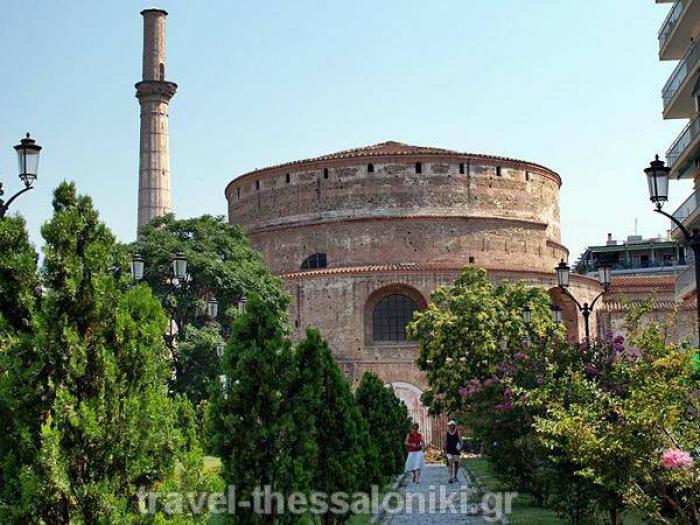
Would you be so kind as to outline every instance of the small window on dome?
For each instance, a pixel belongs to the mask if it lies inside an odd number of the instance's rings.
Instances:
[[[286,173],[286,183],[290,183],[290,173]]]
[[[415,171],[417,174],[421,174],[422,172],[422,165],[420,162],[416,162],[418,163],[415,163]]]
[[[329,175],[329,171],[328,168],[324,168],[323,173],[323,175],[324,179],[328,179]]]
[[[460,163],[459,166],[459,172],[460,174],[464,174],[465,172],[465,168],[464,163]]]
[[[371,163],[367,165],[367,169],[368,173],[374,173],[374,165]]]
[[[500,177],[501,175],[502,177],[502,170],[501,166],[497,166],[496,169],[496,176]]]
[[[259,190],[260,188],[260,181],[258,180],[256,180],[255,187],[256,185],[256,190]]]
[[[327,267],[327,255],[324,253],[317,253],[308,257],[302,262],[301,266],[301,270],[305,270],[325,268]]]

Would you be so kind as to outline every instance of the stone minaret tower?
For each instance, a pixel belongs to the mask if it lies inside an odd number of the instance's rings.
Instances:
[[[138,212],[138,231],[154,217],[163,215],[171,211],[171,183],[168,126],[168,114],[169,102],[177,90],[177,84],[165,80],[166,59],[165,52],[165,23],[167,11],[153,8],[141,11],[144,21],[144,35],[142,81],[136,84],[136,95],[140,104],[140,146]]]

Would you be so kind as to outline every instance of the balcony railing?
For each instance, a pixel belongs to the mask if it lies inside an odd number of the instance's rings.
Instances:
[[[667,165],[672,168],[674,168],[677,161],[700,134],[700,114],[691,120],[668,150],[666,155]]]
[[[685,9],[686,4],[688,0],[677,0],[671,9],[667,17],[662,25],[658,35],[659,45],[659,50],[663,49],[668,38],[675,28],[677,23]]]
[[[665,109],[676,94],[687,77],[689,72],[694,70],[700,60],[700,42],[693,42],[674,70],[662,91],[662,96]]]
[[[700,189],[696,189],[672,214],[675,219],[683,223],[694,211],[700,207]]]

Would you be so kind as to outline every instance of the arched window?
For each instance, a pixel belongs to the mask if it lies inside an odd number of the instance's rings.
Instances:
[[[165,67],[163,63],[160,63],[159,67],[160,79],[158,80],[164,81],[165,79]]]
[[[302,262],[301,267],[302,270],[325,268],[327,267],[327,257],[325,253],[317,253],[308,257]]]
[[[395,293],[386,296],[378,302],[373,311],[372,316],[372,327],[373,341],[378,342],[404,341],[407,339],[406,332],[406,327],[413,317],[414,312],[419,309],[417,303],[411,298],[403,294]]]

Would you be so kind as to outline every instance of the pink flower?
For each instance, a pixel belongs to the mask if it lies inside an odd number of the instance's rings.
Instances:
[[[503,412],[509,411],[513,409],[513,403],[509,401],[502,403],[498,404],[494,407],[496,411]]]
[[[528,357],[525,354],[521,352],[516,352],[518,353],[514,354],[514,359],[519,361],[524,360]]]
[[[665,469],[670,470],[690,469],[693,464],[693,458],[689,453],[679,449],[671,448],[664,451],[662,455],[662,464]]]
[[[512,397],[513,393],[511,389],[510,388],[506,388],[503,394],[503,397],[507,399]]]

